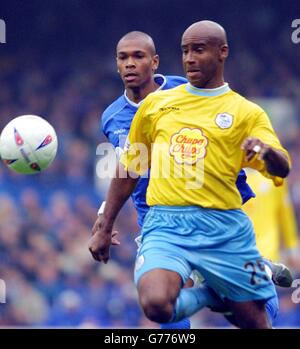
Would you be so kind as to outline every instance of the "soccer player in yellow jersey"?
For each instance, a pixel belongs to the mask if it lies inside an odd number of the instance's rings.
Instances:
[[[224,81],[224,63],[228,55],[228,46],[224,29],[216,23],[208,21],[193,23],[184,33],[182,39],[183,64],[189,83],[170,90],[153,93],[146,98],[134,117],[121,163],[111,184],[102,221],[96,228],[89,247],[94,258],[105,263],[108,261],[113,223],[119,211],[133,190],[138,179],[136,174],[142,175],[151,167],[149,186],[147,190],[147,202],[150,207],[142,228],[142,244],[136,260],[135,277],[141,305],[147,317],[155,322],[168,322],[180,319],[183,308],[191,314],[197,310],[197,290],[182,288],[192,269],[197,269],[204,277],[207,283],[232,311],[237,325],[242,328],[270,328],[265,309],[265,302],[275,296],[274,286],[267,275],[260,255],[256,247],[252,225],[246,214],[241,209],[241,198],[235,184],[237,175],[241,168],[246,166],[254,168],[273,180],[276,185],[280,185],[289,172],[288,154],[282,147],[264,111],[232,90]]]
[[[286,251],[290,261],[293,261],[293,255],[298,245],[298,237],[296,220],[294,211],[288,189],[288,185],[286,181],[279,187],[275,187],[272,182],[264,177],[256,171],[251,170],[247,170],[247,179],[256,195],[255,200],[250,200],[243,206],[243,210],[248,214],[253,224],[256,237],[257,246],[261,255],[274,261],[280,261],[281,257],[280,254],[281,246]]]

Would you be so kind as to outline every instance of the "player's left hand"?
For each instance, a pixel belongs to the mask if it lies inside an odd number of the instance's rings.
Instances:
[[[258,159],[263,161],[265,157],[272,149],[270,146],[264,143],[257,138],[251,137],[247,137],[244,141],[241,146],[241,149],[245,151],[246,160],[247,162],[251,161],[258,153]]]
[[[92,232],[92,236],[89,241],[88,246],[90,252],[95,260],[102,262],[107,263],[109,259],[109,255],[110,245],[115,243],[115,235],[117,234],[112,235],[112,230],[105,227],[103,223],[103,217],[98,217],[93,227]]]
[[[97,218],[92,229],[92,235],[96,234],[96,231],[97,233],[99,227],[102,225],[103,219],[103,214],[99,214]],[[111,237],[111,244],[114,245],[120,245],[120,241],[117,239],[117,235],[120,233],[117,231],[113,231]]]
[[[100,232],[95,233],[90,239],[88,245],[89,250],[91,253],[94,259],[100,262],[104,261],[105,265],[108,261],[109,259],[109,251],[111,243],[111,234],[100,231]]]

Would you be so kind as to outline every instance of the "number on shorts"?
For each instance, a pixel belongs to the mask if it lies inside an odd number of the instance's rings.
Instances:
[[[253,285],[256,285],[260,283],[262,279],[266,281],[269,281],[269,279],[266,274],[265,271],[265,266],[263,261],[261,260],[256,260],[256,263],[253,262],[249,262],[245,263],[244,267],[246,270],[250,268],[251,269],[252,269],[250,282],[252,286]],[[257,271],[256,266],[262,273],[263,271],[263,276],[261,277],[257,275]]]

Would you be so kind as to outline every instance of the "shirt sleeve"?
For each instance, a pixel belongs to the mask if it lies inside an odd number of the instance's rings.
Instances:
[[[289,162],[289,166],[291,166],[291,161],[288,153],[282,146],[276,134],[266,113],[260,108],[251,115],[249,122],[248,135],[246,136],[260,139],[264,143],[279,151],[283,152],[286,156]],[[267,171],[265,166],[265,162],[258,159],[258,155],[251,160],[248,163],[244,157],[242,167],[250,167],[257,170],[262,173],[265,177],[272,179],[275,185],[279,186],[283,184],[283,178],[275,176],[270,175]]]
[[[149,112],[149,101],[147,97],[136,113],[133,119],[128,136],[127,140],[124,147],[124,151],[120,159],[120,161],[124,166],[127,171],[135,173],[139,175],[143,175],[150,168],[151,158],[151,147],[153,131],[153,124],[151,116]]]

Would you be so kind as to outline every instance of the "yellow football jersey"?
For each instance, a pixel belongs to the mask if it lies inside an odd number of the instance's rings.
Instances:
[[[266,174],[264,162],[253,159],[250,164],[245,162],[244,152],[240,149],[242,142],[249,136],[257,137],[267,144],[288,154],[282,147],[275,133],[265,112],[258,106],[231,90],[227,84],[213,90],[197,89],[189,84],[185,84],[172,89],[153,93],[148,95],[137,112],[133,120],[121,162],[128,171],[143,174],[151,166],[151,172],[149,184],[147,191],[147,202],[149,206],[156,205],[197,205],[208,208],[223,209],[235,209],[241,207],[241,197],[235,183],[240,169],[246,166],[255,168]]]
[[[257,246],[262,255],[275,261],[280,259],[280,247],[283,246],[287,249],[293,249],[297,247],[298,241],[296,219],[291,200],[289,196],[287,183],[285,180],[283,186],[279,187],[275,187],[271,181],[265,178],[255,171],[250,171],[247,171],[247,181],[256,195],[256,198],[250,200],[243,206],[243,210],[248,214],[253,223],[256,236]]]

